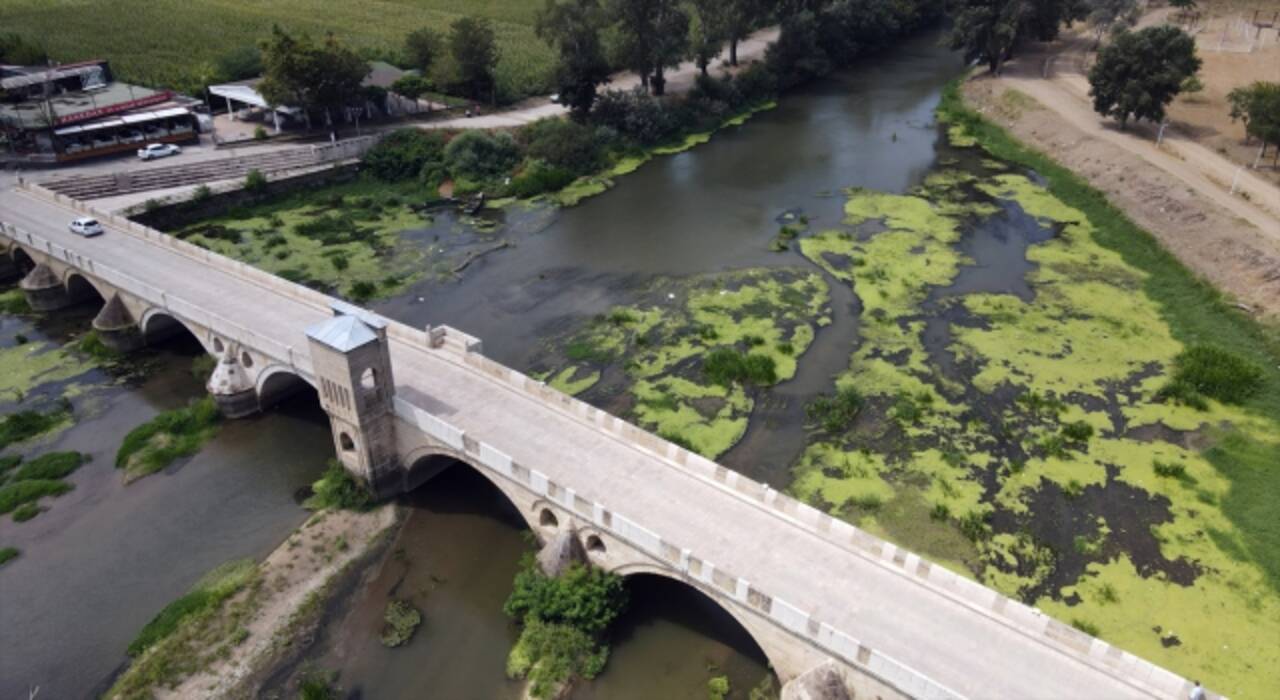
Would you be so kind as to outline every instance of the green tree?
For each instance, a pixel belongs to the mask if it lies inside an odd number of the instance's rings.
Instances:
[[[647,89],[651,87],[654,95],[663,95],[665,88],[665,68],[677,65],[684,57],[688,44],[688,16],[678,0],[611,0],[608,8],[614,31],[614,55],[616,60],[634,70],[640,77],[642,85]]]
[[[597,0],[568,0],[564,2],[546,0],[545,6],[537,15],[535,28],[538,36],[558,50],[555,78],[561,101],[569,107],[575,121],[585,121],[596,99],[598,86],[608,81],[610,70],[601,39],[601,28],[604,23],[604,12]]]
[[[689,17],[679,0],[650,0],[654,9],[656,30],[652,56],[653,74],[651,81],[654,95],[659,96],[665,94],[665,69],[677,67],[685,57],[689,46]]]
[[[999,75],[1002,64],[1010,57],[1019,32],[1024,6],[1022,0],[962,0],[954,13],[954,21],[951,31],[945,41],[948,48],[963,51],[966,62],[979,61],[986,64],[990,72]]]
[[[1095,32],[1097,44],[1101,43],[1103,36],[1113,31],[1130,28],[1135,25],[1140,15],[1140,11],[1137,0],[1089,0],[1087,22]]]
[[[443,42],[439,34],[430,28],[422,28],[411,32],[405,37],[405,53],[411,65],[424,75],[428,74],[434,62],[443,53]]]
[[[1202,61],[1196,56],[1194,39],[1177,27],[1166,25],[1148,28],[1135,32],[1120,32],[1113,42],[1099,51],[1097,61],[1088,74],[1095,111],[1102,115],[1115,117],[1124,129],[1130,119],[1148,119],[1157,123],[1164,119],[1166,107],[1181,91],[1186,80],[1198,71]]]
[[[725,14],[728,8],[728,0],[692,0],[691,4],[693,11],[690,17],[690,29],[689,48],[696,64],[703,75],[708,75],[709,62],[719,53],[724,41],[726,30]]]
[[[247,44],[223,51],[214,62],[219,79],[227,81],[237,81],[257,77],[263,73],[263,63],[261,53],[257,45]]]
[[[769,0],[725,0],[724,23],[723,27],[724,37],[729,42],[729,63],[733,66],[738,66],[738,44],[759,24],[768,13],[770,6]]]
[[[474,100],[488,100],[496,103],[496,86],[494,71],[498,58],[498,51],[494,32],[491,23],[486,18],[462,17],[452,23],[448,41],[449,49],[457,68],[459,86],[465,95]]]
[[[1280,83],[1258,81],[1246,86],[1233,89],[1226,95],[1231,108],[1230,115],[1233,121],[1239,120],[1243,122],[1247,138],[1258,138],[1262,144],[1263,154],[1269,145],[1277,145],[1277,157],[1280,158]]]
[[[263,79],[257,86],[258,91],[273,106],[289,105],[301,107],[309,113],[315,109],[323,112],[334,136],[333,112],[357,102],[361,95],[361,84],[369,72],[369,65],[354,52],[343,45],[330,33],[322,43],[316,44],[305,34],[294,38],[277,26],[272,29],[272,36],[261,46],[264,69]]]

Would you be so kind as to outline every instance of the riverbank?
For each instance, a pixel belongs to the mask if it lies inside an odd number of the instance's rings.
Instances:
[[[1149,232],[1186,267],[1247,306],[1257,317],[1274,326],[1280,326],[1280,241],[1187,185],[1183,179],[1151,164],[1148,159],[1116,145],[1108,138],[1119,138],[1099,123],[1089,132],[1015,87],[1017,81],[995,79],[984,74],[965,81],[960,88],[965,104],[991,122],[997,124],[1023,143],[1031,143],[1098,190],[1138,226]],[[1257,193],[1260,198],[1275,196],[1273,188]],[[1154,150],[1154,143],[1142,146]]]
[[[109,698],[253,697],[270,672],[289,656],[304,651],[332,585],[349,568],[365,558],[375,556],[400,519],[398,507],[388,504],[366,513],[328,509],[315,514],[242,580],[238,591],[213,608],[192,614],[179,621],[170,632],[135,660],[105,695]]]

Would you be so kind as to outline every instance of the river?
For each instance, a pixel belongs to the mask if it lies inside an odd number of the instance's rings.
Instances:
[[[560,213],[515,215],[508,225],[530,228],[517,247],[478,260],[457,283],[424,282],[376,309],[410,324],[447,323],[483,339],[487,355],[517,367],[529,367],[539,354],[539,337],[620,303],[656,275],[684,275],[763,266],[805,266],[798,253],[777,254],[767,249],[783,212],[804,213],[816,229],[839,222],[846,186],[905,192],[935,166],[939,133],[932,114],[944,84],[962,69],[958,58],[938,48],[936,35],[924,35],[838,75],[788,94],[778,106],[688,152],[651,161],[606,193]],[[93,375],[95,409],[58,437],[51,447],[89,452],[94,460],[69,477],[76,490],[46,503],[49,510],[26,524],[0,518],[0,544],[21,548],[22,556],[0,568],[0,697],[20,697],[39,684],[42,697],[71,698],[95,695],[125,659],[124,648],[146,621],[211,568],[232,558],[265,556],[307,517],[296,497],[319,474],[331,450],[327,423],[312,399],[304,396],[256,418],[229,423],[195,458],[125,487],[112,465],[120,437],[134,426],[203,392],[188,370],[192,347],[177,341],[158,350],[157,368],[136,386],[105,386],[105,377]],[[316,662],[341,672],[341,684],[371,697],[515,698],[520,689],[503,678],[504,657],[516,633],[500,610],[521,554],[529,549],[518,521],[477,477],[458,467],[405,499],[413,511],[386,559],[367,574],[350,598],[337,604],[313,655]],[[576,698],[706,697],[708,679],[726,674],[737,698],[768,675],[763,657],[738,626],[694,591],[638,578],[632,586],[632,606],[614,632],[611,661],[602,676],[573,690]],[[760,407],[745,439],[723,461],[748,474],[781,486],[804,437],[795,415],[805,397],[828,388],[830,375],[846,366],[856,334],[856,302],[844,286],[832,284],[834,322],[819,332],[795,379],[775,389],[776,400]],[[387,596],[407,590],[420,596],[425,622],[409,647],[386,651],[377,644],[377,619]],[[66,339],[68,328],[4,316],[5,336]]]

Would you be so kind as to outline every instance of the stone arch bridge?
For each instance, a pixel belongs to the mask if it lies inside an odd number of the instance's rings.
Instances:
[[[484,357],[480,341],[450,327],[411,328],[30,184],[0,195],[0,275],[22,275],[20,285],[36,310],[53,311],[97,294],[105,301],[93,324],[106,344],[127,351],[181,325],[219,359],[208,386],[228,416],[248,415],[303,384],[313,386],[332,424],[335,451],[345,466],[384,495],[415,488],[456,458],[474,467],[510,499],[542,541],[578,552],[593,564],[623,574],[645,572],[683,581],[717,601],[752,635],[785,685],[784,697],[930,698],[1187,697],[1189,681],[916,556]],[[84,240],[66,230],[70,219],[87,214],[104,223],[105,235]]]

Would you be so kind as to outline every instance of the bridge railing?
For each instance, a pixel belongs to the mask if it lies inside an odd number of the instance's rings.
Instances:
[[[467,456],[472,464],[544,497],[663,564],[679,571],[709,589],[733,600],[819,648],[912,697],[928,700],[962,700],[963,696],[888,656],[860,642],[855,638],[803,610],[700,557],[691,549],[665,539],[624,515],[584,498],[570,487],[559,484],[541,472],[521,464],[491,445],[470,435],[437,416],[401,398],[394,402],[397,416],[427,435]]]
[[[305,353],[295,353],[292,347],[266,337],[220,315],[209,311],[176,295],[142,281],[133,276],[85,257],[50,240],[0,220],[0,233],[19,244],[28,246],[64,263],[115,289],[143,300],[179,320],[195,326],[206,328],[221,337],[260,352],[292,367],[305,376],[311,376],[312,372],[309,356]]]

